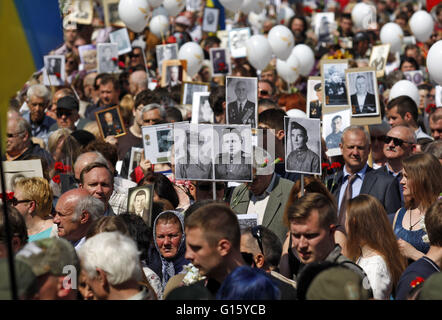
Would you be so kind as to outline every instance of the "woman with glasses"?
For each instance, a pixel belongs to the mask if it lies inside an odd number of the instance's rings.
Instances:
[[[50,185],[46,179],[38,177],[32,177],[30,178],[22,178],[16,181],[14,189],[14,196],[10,202],[23,216],[25,220],[29,239],[28,240],[29,242],[45,238],[49,238],[55,231],[55,226],[51,214],[52,210],[53,194]]]
[[[403,193],[405,205],[396,212],[393,222],[393,229],[398,241],[400,252],[411,262],[420,259],[429,249],[429,244],[422,239],[426,234],[423,224],[423,221],[426,210],[435,202],[442,191],[442,166],[436,157],[427,153],[417,153],[403,160],[403,177],[400,182],[403,188]]]

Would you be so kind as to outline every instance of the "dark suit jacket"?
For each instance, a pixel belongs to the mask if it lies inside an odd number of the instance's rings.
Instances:
[[[251,124],[252,127],[256,127],[256,121],[255,117],[256,117],[255,103],[247,100],[247,101],[241,112],[239,110],[239,102],[235,101],[228,104],[228,124]]]
[[[286,236],[288,230],[283,223],[283,217],[286,204],[288,200],[289,194],[294,183],[290,180],[284,179],[277,175],[276,176],[273,190],[270,194],[264,215],[262,225],[270,229],[278,236],[282,243],[284,243]],[[246,184],[241,184],[234,189],[230,203],[232,210],[238,214],[246,214],[247,212],[251,196]]]
[[[401,206],[401,200],[399,188],[399,185],[396,178],[382,171],[372,169],[371,167],[368,167],[361,187],[360,194],[368,194],[373,196],[379,200],[383,205],[387,213],[388,214],[396,212]],[[343,171],[340,171],[336,177],[336,182],[331,191],[338,204],[343,178]],[[327,186],[330,188],[333,178],[327,180]]]
[[[367,92],[364,102],[363,107],[362,113],[375,113],[376,109],[376,100],[374,95]],[[360,114],[359,109],[360,105],[359,107],[357,96],[358,95],[355,94],[351,95],[351,103],[353,114]]]

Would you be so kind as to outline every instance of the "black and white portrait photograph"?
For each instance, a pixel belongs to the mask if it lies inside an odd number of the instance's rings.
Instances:
[[[118,55],[122,55],[124,54],[132,51],[132,49],[130,41],[128,32],[126,28],[122,28],[112,32],[109,35],[111,44],[112,43],[116,43],[118,46]]]
[[[349,99],[351,103],[352,115],[354,117],[375,116],[379,115],[379,99],[377,91],[378,90],[376,72],[373,68],[368,67],[366,68],[358,68],[346,70],[346,75],[348,87],[348,91]]]
[[[103,6],[104,10],[105,22],[106,26],[126,27],[124,23],[119,16],[118,9],[119,1],[121,0],[103,0]]]
[[[236,28],[238,29],[233,29],[229,31],[228,38],[229,48],[231,56],[234,58],[246,57],[247,56],[246,47],[246,42],[251,36],[251,32],[250,28]]]
[[[126,134],[126,131],[118,105],[113,107],[107,108],[103,110],[95,112],[97,123],[98,123],[100,132],[103,138],[105,138],[108,136],[113,136],[118,137]]]
[[[146,223],[150,227],[152,223],[151,215],[153,196],[154,191],[153,190],[154,184],[148,184],[138,187],[129,188],[128,192],[127,211],[129,213],[135,214],[141,216]]]
[[[92,23],[93,13],[93,5],[92,0],[74,0],[72,3],[73,12],[73,16],[76,22],[80,24],[90,24]]]
[[[118,62],[118,48],[117,44],[113,43],[99,43],[97,46],[98,69],[98,73],[115,73],[119,71]]]
[[[218,8],[213,8],[205,7],[204,9],[203,18],[202,31],[209,32],[216,32],[218,28],[219,15],[219,11],[220,12]]]
[[[224,48],[210,48],[209,52],[212,70],[212,76],[223,76],[227,75],[231,73],[231,67],[230,58],[228,52],[228,50]]]
[[[322,123],[322,137],[323,137],[327,147],[327,156],[336,156],[342,154],[339,146],[344,129],[350,126],[351,120],[351,109],[347,107],[347,109],[330,113],[323,114]]]
[[[212,126],[208,124],[176,123],[174,126],[174,167],[175,179],[180,180],[213,180],[213,136],[214,132]]]
[[[348,67],[348,60],[323,60],[321,67],[321,73],[323,76],[323,93],[324,97],[323,102],[325,107],[341,107],[349,105],[346,82],[345,71]]]
[[[183,82],[183,83],[181,95],[181,104],[186,105],[193,105],[193,94],[197,92],[209,92],[210,86],[208,83],[196,82],[185,82],[187,81]]]
[[[144,152],[143,148],[132,147],[131,150],[130,160],[129,165],[128,175],[128,179],[130,179],[130,176],[135,168],[139,166],[141,162],[143,152]]]
[[[201,4],[201,0],[186,0],[186,11],[190,11],[193,12],[200,10]]]
[[[172,87],[177,85],[181,85],[183,83],[183,79],[187,79],[186,73],[181,60],[167,60],[162,63],[162,68],[161,87]]]
[[[319,13],[315,13],[314,18],[314,26],[315,34],[317,37],[319,43],[329,43],[333,40],[333,36],[332,32],[336,29],[335,17],[333,12],[321,12]]]
[[[374,67],[376,71],[376,75],[378,78],[384,76],[385,68],[387,61],[391,45],[389,43],[385,44],[379,45],[373,47],[370,57],[369,64],[370,67]]]
[[[307,100],[306,104],[307,108],[307,117],[312,118],[321,119],[322,109],[322,101],[323,97],[322,90],[322,77],[312,77],[314,76],[308,78],[307,87]]]
[[[295,172],[307,174],[316,174],[320,175],[322,171],[321,162],[321,144],[320,123],[320,119],[297,118],[285,117],[285,144],[286,142],[285,166],[287,172]]]
[[[226,120],[227,124],[250,124],[252,128],[256,128],[257,124],[257,78],[251,77],[227,77],[226,82],[226,103],[227,107],[226,114]]]
[[[48,55],[44,57],[44,62],[45,70],[43,79],[44,81],[44,85],[51,86],[55,86],[64,85],[66,77],[65,66],[65,55]]]
[[[174,60],[178,59],[178,47],[177,43],[170,43],[172,44],[158,45],[156,47],[156,55],[158,67],[158,69],[161,73],[162,69],[162,62],[168,60]]]
[[[78,47],[79,54],[81,63],[82,63],[83,67],[84,70],[89,71],[93,71],[97,70],[97,50],[95,45],[93,44],[86,44],[88,45],[83,45]]]
[[[147,126],[143,126],[142,129],[143,145],[144,149],[145,159],[147,159],[153,164],[170,162],[171,149],[174,141],[173,138],[173,126],[170,122],[170,124],[162,124]]]
[[[252,151],[252,134],[250,126],[242,125],[213,125],[214,130],[215,164],[215,179],[223,181],[252,181],[252,176],[253,158]]]
[[[194,92],[193,97],[192,111],[192,115],[191,119],[192,123],[214,123],[214,113],[211,107],[209,102],[209,98],[210,92]]]

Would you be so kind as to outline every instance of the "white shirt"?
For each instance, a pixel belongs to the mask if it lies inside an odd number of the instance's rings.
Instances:
[[[364,270],[367,275],[369,281],[373,291],[373,297],[378,300],[389,300],[392,291],[393,285],[393,281],[392,279],[386,263],[383,257],[379,255],[374,255],[366,258],[362,257],[358,258],[357,264]]]

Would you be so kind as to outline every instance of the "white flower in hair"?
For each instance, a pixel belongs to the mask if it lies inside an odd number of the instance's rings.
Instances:
[[[199,269],[194,266],[190,263],[187,265],[183,266],[183,269],[186,273],[185,277],[183,278],[183,282],[185,285],[189,285],[206,278],[205,276],[201,276],[199,272]]]

